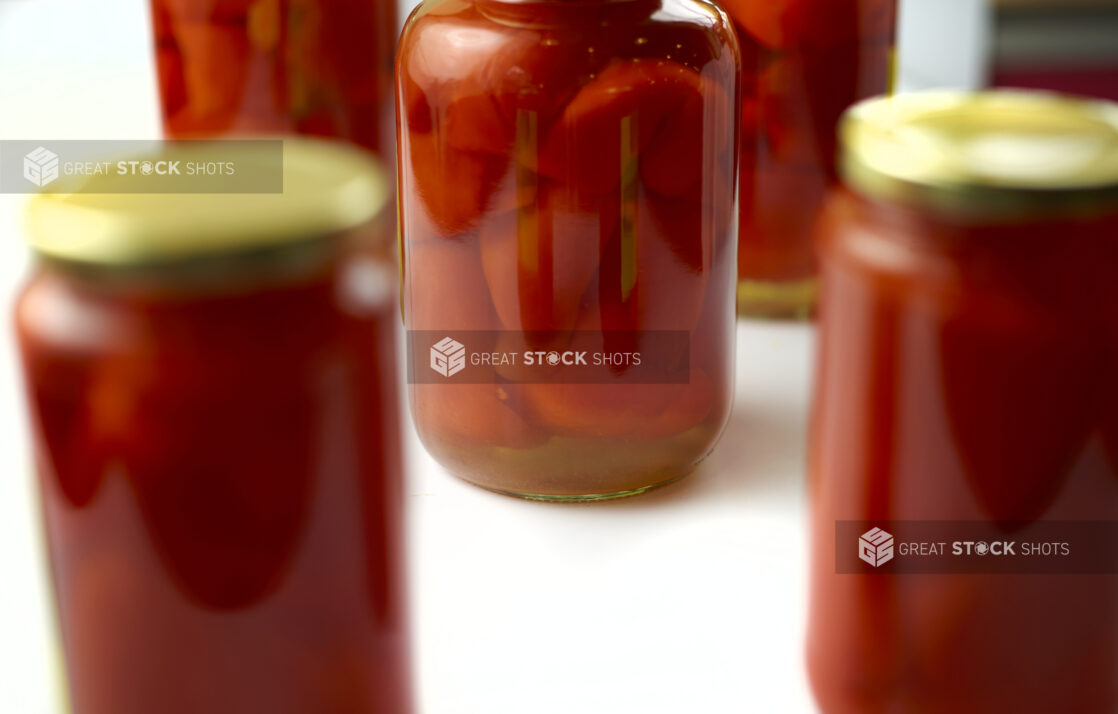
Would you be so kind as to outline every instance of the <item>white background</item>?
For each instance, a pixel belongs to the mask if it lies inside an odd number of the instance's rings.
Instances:
[[[805,585],[802,449],[810,378],[811,330],[801,325],[743,324],[739,329],[739,370],[734,415],[718,449],[697,472],[676,486],[632,500],[592,506],[544,505],[504,498],[464,485],[441,471],[411,439],[408,497],[416,668],[420,711],[429,714],[631,714],[814,711],[801,668]],[[145,0],[0,0],[0,139],[156,138],[159,131]],[[0,713],[57,714],[63,706],[38,519],[9,320],[7,316],[0,337]],[[986,10],[979,0],[902,0],[901,88],[978,85],[985,72]],[[0,304],[6,316],[27,264],[19,222],[23,197],[0,195]]]

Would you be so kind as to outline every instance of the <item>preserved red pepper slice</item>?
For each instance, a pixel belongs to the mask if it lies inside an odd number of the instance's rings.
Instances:
[[[614,189],[620,181],[623,161],[634,161],[666,122],[677,121],[687,124],[688,118],[678,118],[702,106],[699,74],[670,60],[616,60],[582,88],[569,103],[545,140],[539,159],[539,173],[577,187],[580,192],[606,193]],[[679,151],[690,151],[697,137],[690,135],[677,138]],[[669,185],[673,180],[657,173],[653,177]]]
[[[689,375],[689,383],[680,390],[677,399],[672,401],[662,413],[647,424],[646,429],[651,438],[665,438],[686,432],[703,422],[712,409],[715,397],[713,383],[704,371],[692,368]]]
[[[727,0],[726,9],[744,32],[766,47],[780,50],[808,47],[826,47],[844,43],[857,43],[861,12],[878,13],[884,3],[880,0],[767,0],[760,2],[749,0]]]
[[[17,303],[15,316],[21,337],[32,403],[41,420],[36,425],[45,443],[43,453],[49,463],[40,464],[44,478],[49,477],[57,483],[70,503],[80,507],[91,501],[104,481],[108,461],[122,443],[134,438],[135,421],[128,416],[135,404],[138,387],[151,381],[150,370],[144,370],[144,357],[153,348],[146,336],[140,337],[93,300],[78,301],[71,287],[48,273],[35,278]],[[67,316],[78,324],[94,325],[99,338],[114,339],[119,343],[130,343],[129,352],[95,359],[85,353],[86,347],[80,330],[63,334],[38,335],[34,330],[39,324],[56,319],[59,304],[68,306]]]
[[[161,3],[152,3],[153,21],[153,32],[155,40],[156,61],[162,105],[167,116],[172,116],[178,113],[187,102],[187,92],[184,75],[185,71],[181,54],[174,37],[172,20],[166,8]]]
[[[889,85],[889,47],[844,46],[836,48],[793,53],[773,58],[760,75],[757,90],[759,104],[757,108],[764,132],[762,138],[772,161],[806,167],[822,167],[830,178],[835,178],[833,163],[837,148],[837,127],[842,113],[857,100],[878,94]]]
[[[313,433],[314,398],[309,393],[290,400],[246,398],[234,388],[200,401],[162,400],[160,394],[146,394],[142,408],[135,412],[137,421],[131,446],[122,451],[122,460],[133,481],[144,518],[162,561],[179,587],[211,608],[232,608],[255,602],[277,585],[294,555],[310,504],[311,474],[315,473],[315,445],[307,436]]]
[[[502,117],[493,93],[494,85],[486,81],[493,71],[493,56],[528,54],[533,45],[528,37],[518,33],[507,33],[484,27],[479,23],[436,16],[428,16],[420,19],[410,32],[409,63],[401,72],[403,109],[407,114],[409,128],[437,126],[448,147],[461,150],[510,155],[515,135],[515,124]]]
[[[826,179],[820,172],[789,167],[758,171],[751,177],[743,176],[740,233],[741,261],[748,260],[750,269],[773,279],[791,279],[810,273],[814,269],[815,256],[805,236],[810,236],[816,215],[827,190]],[[808,244],[798,251],[788,250],[789,236],[801,237]]]
[[[159,79],[162,104],[168,117],[174,117],[188,104],[188,93],[184,74],[185,70],[181,53],[176,45],[169,43],[160,43],[156,49],[156,65]]]
[[[941,357],[945,404],[958,452],[976,499],[995,521],[1030,521],[1042,515],[1056,497],[1099,415],[1093,393],[1098,383],[1096,363],[1089,335],[1061,314],[1038,304],[977,290],[957,308],[957,314],[942,327]],[[1004,285],[998,292],[1013,295]]]
[[[400,160],[410,163],[411,169],[404,174],[404,183],[401,188],[415,197],[413,205],[422,206],[421,210],[407,212],[404,216],[405,228],[418,236],[442,235],[448,237],[464,234],[474,229],[501,181],[502,167],[485,154],[457,150],[444,143],[435,134],[413,133],[404,138]]]
[[[409,242],[404,256],[405,274],[403,302],[407,323],[412,330],[495,330],[499,324],[485,279],[476,242],[429,238]]]
[[[225,20],[234,23],[245,18],[254,6],[265,4],[275,3],[277,0],[155,0],[177,19],[204,20]]]
[[[391,84],[391,65],[374,66],[370,64],[370,57],[377,58],[385,57],[381,46],[395,42],[395,27],[385,27],[383,11],[378,8],[379,3],[366,0],[334,0],[326,4],[319,0],[302,0],[297,7],[291,7],[292,25],[287,32],[299,32],[304,38],[305,49],[301,54],[301,66],[306,67],[313,77],[330,80],[338,95],[338,99],[346,104],[377,103],[385,86]],[[288,41],[295,46],[301,43]]]
[[[697,324],[706,293],[714,233],[711,226],[704,229],[702,204],[684,200],[671,201],[650,196],[639,204],[631,229],[622,231],[606,248],[602,255],[598,284],[601,328],[612,331],[631,330],[693,330]],[[586,329],[600,329],[596,323]]]
[[[720,83],[700,77],[700,86],[695,87],[695,91],[681,93],[680,102],[662,121],[653,140],[640,155],[640,175],[646,186],[663,196],[681,197],[701,183],[705,162],[709,167],[725,153],[733,150],[732,131],[734,111],[730,98]]]
[[[90,394],[90,414],[71,407],[72,402],[88,392],[88,375],[78,375],[64,369],[46,371],[35,377],[36,384],[52,384],[51,388],[39,387],[31,394],[31,398],[42,416],[38,426],[43,438],[48,463],[39,465],[59,486],[69,502],[75,506],[84,506],[90,502],[100,487],[105,476],[105,451],[103,444],[92,423],[104,397]],[[32,351],[30,359],[36,358]]]
[[[461,448],[498,447],[522,449],[538,446],[547,441],[547,436],[524,419],[520,413],[520,395],[516,386],[496,384],[413,384],[413,407],[417,424],[421,425],[420,436],[435,453],[441,452],[443,444]]]
[[[533,421],[542,428],[565,436],[587,438],[609,438],[633,440],[652,440],[678,435],[701,423],[713,405],[713,388],[708,377],[701,370],[691,370],[689,384],[633,384],[629,383],[595,384],[533,383],[522,385],[526,404]]]
[[[175,23],[175,37],[181,53],[187,99],[184,111],[190,115],[195,131],[217,131],[234,127],[244,93],[248,70],[250,50],[247,37],[243,29],[195,22],[179,21]]]
[[[568,186],[546,182],[535,205],[494,215],[483,223],[480,233],[481,254],[486,277],[496,310],[505,329],[533,331],[570,331],[574,326],[582,299],[598,268],[601,247],[613,238],[619,219],[620,201],[617,195],[597,196],[580,195]]]

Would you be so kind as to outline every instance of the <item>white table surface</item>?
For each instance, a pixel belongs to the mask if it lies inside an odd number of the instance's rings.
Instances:
[[[738,371],[734,415],[718,447],[697,472],[676,485],[634,499],[586,506],[530,503],[487,493],[451,478],[422,451],[409,424],[408,504],[417,698],[424,714],[656,714],[749,712],[791,714],[814,711],[802,669],[806,575],[803,494],[803,452],[813,333],[806,325],[741,323],[738,336]],[[0,0],[0,139],[155,138],[159,133],[144,0]],[[57,714],[61,709],[57,651],[9,319],[0,332],[0,652],[0,713]],[[0,195],[0,305],[6,313],[27,264],[18,218],[24,197]],[[931,80],[916,73],[907,85],[968,84],[976,73]],[[936,0],[907,0],[902,16],[921,17]],[[952,0],[956,5],[974,7],[972,0]]]

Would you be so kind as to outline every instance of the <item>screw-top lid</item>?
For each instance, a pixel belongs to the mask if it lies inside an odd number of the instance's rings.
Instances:
[[[282,156],[282,193],[208,193],[147,194],[119,193],[119,180],[111,176],[92,176],[75,185],[70,193],[42,194],[31,200],[28,213],[28,241],[41,255],[66,261],[106,267],[161,265],[297,245],[353,228],[381,213],[390,193],[384,172],[370,155],[339,142],[302,138],[284,138]],[[242,170],[262,169],[275,163],[275,145],[268,142],[230,142],[219,149],[222,160],[232,162]],[[158,156],[129,157],[141,160],[195,162],[207,158],[203,143],[168,144]],[[208,157],[212,159],[216,151],[211,146]]]
[[[843,147],[839,168],[848,186],[866,195],[980,220],[1009,220],[1118,211],[1118,105],[1039,92],[995,91],[973,93],[934,91],[867,100],[849,109],[839,129]]]

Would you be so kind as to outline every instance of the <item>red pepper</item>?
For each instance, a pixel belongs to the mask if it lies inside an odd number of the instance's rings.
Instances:
[[[886,2],[881,0],[726,0],[726,9],[744,33],[768,48],[779,50],[809,47],[828,47],[844,43],[856,43],[859,37],[860,17],[867,15],[878,18]],[[875,18],[874,25],[880,24],[880,20]]]
[[[694,122],[696,109],[702,105],[699,74],[671,61],[622,59],[615,61],[581,89],[566,107],[544,142],[539,159],[539,173],[577,187],[582,192],[602,194],[612,190],[620,183],[624,161],[634,161],[664,125],[684,126]],[[663,161],[655,164],[654,178],[669,183],[673,180],[663,176]],[[695,135],[677,137],[683,146],[693,147]]]
[[[714,225],[704,226],[702,204],[682,200],[672,201],[651,196],[639,201],[631,228],[620,232],[603,252],[597,288],[600,305],[600,324],[594,322],[586,329],[629,330],[692,330],[696,326],[704,301],[713,253],[712,246],[716,236]]]
[[[526,403],[534,421],[543,429],[569,437],[639,440],[655,440],[678,435],[698,425],[708,414],[713,403],[713,387],[708,377],[701,370],[691,370],[688,384],[587,384],[531,383],[522,386]]]
[[[499,52],[514,54],[527,52],[531,46],[530,40],[522,35],[494,31],[465,20],[452,20],[439,16],[427,16],[419,20],[410,30],[410,61],[401,71],[401,101],[410,128],[436,127],[448,147],[459,150],[484,152],[502,155],[511,154],[516,125],[502,116],[494,97],[495,86],[489,81],[493,62],[492,55]]]
[[[235,126],[239,109],[243,99],[248,73],[250,49],[247,37],[241,28],[219,26],[201,22],[177,21],[174,32],[182,57],[182,65],[187,101],[182,113],[197,132],[228,130]],[[176,117],[171,117],[173,124]]]
[[[435,134],[413,133],[402,140],[400,161],[410,163],[401,188],[416,198],[412,203],[416,208],[404,214],[404,228],[418,237],[437,235],[450,237],[466,233],[476,227],[500,183],[504,168],[499,160],[489,155],[455,149],[444,142]]]
[[[414,417],[419,428],[420,437],[433,453],[443,453],[447,446],[461,448],[498,447],[525,449],[537,446],[547,441],[547,436],[524,420],[520,413],[520,398],[516,386],[496,384],[413,384],[412,388]]]
[[[567,331],[573,328],[584,295],[598,269],[600,249],[616,235],[621,200],[615,195],[599,196],[578,195],[571,187],[546,181],[534,205],[494,215],[484,220],[480,233],[481,255],[491,295],[504,329],[532,331]]]
[[[408,242],[403,258],[405,275],[404,279],[403,308],[409,328],[419,330],[495,330],[499,324],[490,297],[483,271],[476,241],[450,240],[435,237]]]
[[[1050,306],[1016,298],[1012,285],[1002,284],[987,291],[979,289],[968,294],[943,325],[939,344],[945,409],[955,445],[977,502],[987,511],[984,515],[996,521],[1030,521],[1043,515],[1056,498],[1099,417],[1099,401],[1093,397],[1105,367],[1100,362],[1089,331]]]
[[[694,91],[682,93],[678,106],[664,117],[652,141],[640,155],[640,175],[646,186],[664,196],[681,197],[702,181],[704,162],[709,169],[717,156],[733,146],[732,138],[733,110],[730,98],[718,83],[700,79],[701,85],[694,86]],[[696,151],[695,137],[707,137],[701,151]],[[703,125],[710,121],[709,130]]]
[[[221,20],[234,24],[244,21],[253,6],[265,2],[275,2],[275,0],[154,0],[177,19],[200,20]]]

